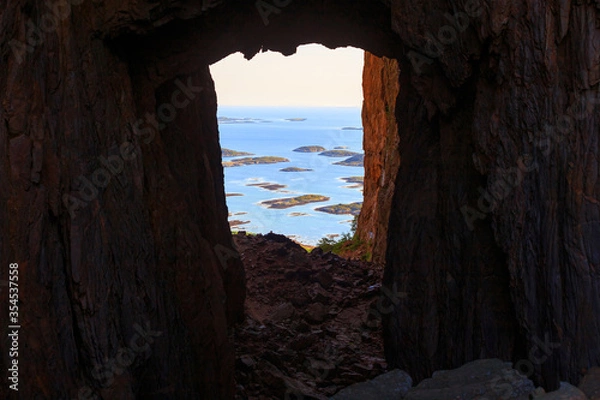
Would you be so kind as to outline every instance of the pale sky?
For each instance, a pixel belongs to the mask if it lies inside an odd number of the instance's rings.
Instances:
[[[241,53],[233,54],[211,66],[211,73],[215,82],[218,101],[219,105],[274,106],[344,106],[360,107],[362,103],[362,74],[364,51],[359,49],[349,47],[332,50],[320,45],[311,44],[299,47],[295,55],[285,57],[279,53],[271,52],[260,53],[248,62]]]

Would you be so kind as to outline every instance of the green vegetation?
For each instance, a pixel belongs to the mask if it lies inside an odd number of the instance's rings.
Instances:
[[[259,233],[248,232],[244,230],[234,229],[236,227],[230,227],[231,234],[234,235],[242,233],[243,235],[248,236],[257,236],[258,234]]]
[[[332,253],[343,257],[348,255],[359,254],[362,261],[370,262],[372,258],[372,253],[367,249],[370,247],[368,243],[364,242],[357,238],[356,233],[358,221],[358,215],[356,215],[352,221],[351,230],[352,231],[342,234],[338,240],[332,238],[324,237],[317,243],[317,247],[322,249],[322,251]]]
[[[326,151],[326,148],[319,146],[303,146],[293,150],[294,152],[311,153],[321,152]]]
[[[360,214],[360,211],[362,206],[362,202],[356,202],[354,203],[344,204],[340,204],[316,208],[316,211],[327,212],[325,213],[340,215],[344,214],[348,214],[356,216]]]
[[[302,168],[296,167],[289,167],[281,169],[280,168],[280,172],[302,172],[313,171],[313,169]]]
[[[247,157],[224,162],[221,164],[225,167],[234,167],[246,165],[261,164],[271,164],[285,162],[289,162],[290,160],[282,157],[268,156],[262,157]]]
[[[309,194],[311,195],[303,195],[298,197],[269,200],[261,202],[261,204],[266,205],[270,208],[277,209],[284,209],[296,206],[298,206],[315,202],[322,202],[327,201],[331,198],[325,196],[319,195]]]
[[[320,153],[319,154],[319,155],[331,157],[346,157],[360,155],[359,153],[354,152],[346,150],[342,150],[338,149],[339,150],[334,150],[324,151]]]
[[[364,156],[363,154],[359,154],[346,159],[346,160],[334,163],[334,165],[351,166],[357,167],[361,167],[364,166]]]
[[[247,156],[254,155],[253,153],[243,152],[244,151],[239,151],[223,148],[222,149],[222,157],[230,157]]]
[[[331,252],[338,255],[341,251],[343,246],[348,242],[353,240],[353,233],[347,232],[341,235],[340,239],[336,240],[337,239],[325,237],[321,238],[317,244],[317,247],[321,248],[325,252]]]

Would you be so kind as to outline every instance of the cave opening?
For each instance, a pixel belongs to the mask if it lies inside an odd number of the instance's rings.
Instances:
[[[323,46],[313,44],[299,47],[295,55],[287,56],[272,52],[259,53],[251,60],[245,60],[240,53],[233,54],[210,67],[217,94],[219,131],[223,163],[229,223],[233,232],[242,231],[265,234],[271,232],[283,234],[311,248],[319,243],[329,245],[343,239],[351,239],[356,230],[363,199],[364,162],[361,110],[363,101],[362,82],[364,51],[354,48],[327,49]]]
[[[383,263],[370,263],[375,229],[370,228],[365,242],[359,235],[358,224],[364,197],[365,165],[371,165],[369,178],[377,181],[376,186],[383,187],[381,173],[375,172],[383,169],[381,141],[366,138],[363,133],[363,118],[369,122],[384,115],[391,116],[395,103],[387,104],[372,99],[381,95],[368,83],[368,104],[364,104],[363,77],[365,65],[372,67],[376,57],[356,48],[329,49],[315,44],[298,47],[294,55],[284,56],[278,53],[259,53],[249,62],[236,53],[210,66],[217,97],[217,114],[229,224],[235,245],[245,269],[246,291],[243,320],[236,326],[235,334],[237,395],[241,398],[269,397],[330,396],[346,386],[373,378],[386,371],[382,339],[381,314],[376,307],[383,274]],[[377,209],[377,191],[370,186],[368,205]],[[372,135],[385,134],[370,123]],[[371,208],[369,216],[378,214]],[[272,386],[272,379],[280,382]]]
[[[397,100],[399,92],[399,58],[402,52],[389,25],[389,9],[382,4],[370,6],[359,2],[350,10],[345,2],[327,4],[316,19],[314,11],[302,4],[292,4],[266,26],[252,20],[252,11],[227,5],[215,8],[208,17],[167,24],[142,40],[135,36],[120,41],[119,48],[134,78],[134,93],[139,113],[154,109],[159,117],[170,105],[176,108],[176,116],[166,122],[145,149],[144,168],[151,177],[148,184],[161,193],[159,202],[167,202],[170,208],[169,217],[153,216],[153,223],[159,231],[160,239],[174,244],[185,253],[186,265],[172,252],[160,250],[161,263],[174,266],[175,282],[202,282],[208,264],[221,274],[224,296],[216,297],[216,304],[223,304],[227,323],[234,327],[228,336],[217,336],[215,341],[227,341],[233,350],[218,365],[229,377],[235,372],[239,393],[258,394],[267,385],[273,398],[297,395],[329,396],[348,385],[377,376],[387,369],[383,348],[382,320],[392,309],[390,304],[381,305],[387,227],[398,162]],[[354,116],[356,122],[340,123],[323,147],[330,150],[347,145],[338,139],[341,134],[358,135],[358,142],[363,141],[364,164],[373,179],[365,179],[365,203],[359,216],[357,237],[369,245],[375,267],[360,260],[347,260],[330,253],[308,252],[283,236],[271,235],[269,245],[258,244],[252,235],[232,235],[228,224],[226,187],[219,133],[219,117],[244,118],[249,116],[220,114],[218,86],[211,75],[210,65],[240,51],[248,60],[262,51],[273,51],[289,57],[307,43],[316,43],[331,49],[349,46],[365,51],[365,79],[359,79],[369,97]],[[196,90],[187,107],[177,108],[172,96],[182,91],[182,85]],[[291,126],[300,126],[308,121],[288,120],[304,116],[285,112],[279,119]],[[197,289],[189,285],[179,294],[183,298],[197,298]],[[206,312],[186,303],[183,318]],[[191,344],[204,350],[206,346],[203,337],[193,334]],[[200,384],[215,388],[208,371]],[[330,164],[332,160],[312,153],[316,162]],[[359,129],[342,130],[361,126],[372,136],[363,138]],[[358,188],[339,188],[347,193],[358,192]],[[271,193],[263,188],[250,187],[258,192]],[[251,151],[231,145],[230,150]],[[333,178],[359,176],[345,173]],[[199,235],[204,249],[196,246]],[[204,250],[214,248],[214,255]]]

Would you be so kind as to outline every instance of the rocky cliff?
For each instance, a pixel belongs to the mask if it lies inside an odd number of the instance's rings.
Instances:
[[[379,263],[385,261],[389,216],[395,185],[396,176],[400,162],[398,147],[399,140],[398,125],[396,118],[396,104],[399,91],[399,68],[397,60],[384,57],[378,57],[366,52],[363,74],[363,85],[364,101],[362,111],[363,128],[364,128],[363,146],[365,153],[365,162],[364,199],[358,223],[357,234],[359,239],[366,244],[366,249],[371,255],[373,261]]]
[[[599,266],[600,221],[598,167],[600,120],[600,53],[594,49],[600,38],[600,3],[528,2],[518,4],[470,0],[445,7],[434,1],[418,4],[396,0],[392,2],[393,26],[408,50],[402,59],[398,111],[401,161],[391,213],[385,284],[406,292],[386,321],[386,349],[389,362],[407,367],[421,379],[440,365],[457,365],[469,359],[492,356],[517,362],[548,389],[558,388],[558,379],[579,381],[581,369],[600,363],[600,283]]]
[[[241,313],[244,296],[244,273],[229,236],[215,111],[216,98],[207,65],[239,50],[248,57],[265,48],[291,55],[299,44],[317,42],[331,47],[352,45],[398,61],[399,76],[393,61],[371,59],[373,71],[384,75],[364,87],[381,91],[381,104],[390,104],[396,87],[401,91],[394,109],[398,135],[394,137],[393,121],[373,122],[381,134],[370,154],[394,154],[394,142],[400,158],[378,162],[382,177],[386,168],[399,163],[395,182],[382,185],[393,192],[387,234],[385,284],[392,306],[383,318],[387,362],[407,370],[418,382],[436,369],[455,367],[474,358],[493,357],[520,362],[536,382],[552,389],[562,380],[578,381],[581,369],[600,364],[600,205],[599,156],[600,2],[527,1],[518,3],[478,0],[410,2],[402,0],[358,2],[214,0],[198,1],[4,0],[0,2],[0,244],[1,279],[9,280],[9,264],[18,262],[20,398],[233,398],[233,346],[227,330]],[[6,371],[15,358],[7,355],[14,341],[2,341],[2,368]],[[7,289],[2,286],[1,321],[9,321]],[[17,396],[5,385],[1,385],[0,397]],[[384,208],[376,220],[385,220]]]

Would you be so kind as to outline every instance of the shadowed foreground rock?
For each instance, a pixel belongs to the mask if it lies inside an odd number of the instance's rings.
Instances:
[[[494,400],[498,399],[547,400],[595,400],[593,385],[599,385],[600,381],[594,371],[588,372],[579,388],[562,381],[558,390],[547,393],[539,387],[534,390],[533,383],[516,370],[512,369],[510,363],[506,363],[496,359],[486,359],[472,362],[454,370],[438,371],[434,373],[432,378],[422,381],[418,386],[411,388],[412,380],[404,371],[394,370],[381,375],[369,381],[354,384],[338,392],[331,400],[360,400],[373,399],[380,400],[384,399],[411,400]]]
[[[486,359],[472,362],[454,370],[440,371],[435,372],[432,377],[423,381],[407,393],[405,400],[430,400],[453,399],[469,400],[482,399],[504,399],[529,400],[529,396],[536,389],[531,381],[512,368],[511,364],[495,359]]]
[[[600,400],[600,368],[597,367],[590,370],[583,379],[579,387],[587,396],[591,400]]]
[[[393,370],[364,383],[357,383],[342,390],[332,397],[331,400],[371,400],[394,399],[402,399],[407,393],[412,386],[412,379],[406,372],[398,370]]]

